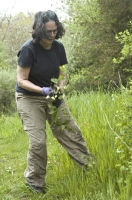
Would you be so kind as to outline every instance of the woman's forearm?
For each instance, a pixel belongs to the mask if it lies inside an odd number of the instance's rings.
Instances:
[[[28,80],[20,80],[22,81],[18,81],[18,86],[29,91],[38,93],[42,93],[42,88],[32,83]]]

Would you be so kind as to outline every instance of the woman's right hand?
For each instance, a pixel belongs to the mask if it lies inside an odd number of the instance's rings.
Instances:
[[[42,94],[45,95],[50,95],[52,92],[53,91],[51,87],[43,87],[42,90]]]

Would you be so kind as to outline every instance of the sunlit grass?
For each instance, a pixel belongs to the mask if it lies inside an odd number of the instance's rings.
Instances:
[[[120,109],[120,102],[123,96],[98,93],[89,92],[91,93],[85,94],[75,95],[66,100],[73,115],[81,130],[89,149],[95,156],[97,160],[96,165],[89,167],[88,171],[84,173],[80,168],[73,163],[63,148],[52,135],[48,125],[47,127],[48,162],[46,179],[47,187],[47,192],[45,196],[31,193],[25,186],[25,182],[23,177],[23,173],[26,166],[26,157],[28,146],[28,137],[24,132],[19,118],[16,114],[10,117],[6,117],[3,115],[0,119],[0,128],[1,132],[0,139],[0,199],[5,200],[16,200],[20,199],[25,200],[36,200],[40,199],[51,200],[132,200],[131,177],[129,173],[121,171],[115,165],[120,162],[120,157],[118,156],[115,144],[115,135],[112,129],[116,131],[116,119],[115,117],[116,111]]]

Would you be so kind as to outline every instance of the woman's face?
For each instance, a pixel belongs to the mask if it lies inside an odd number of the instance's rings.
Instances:
[[[43,43],[43,45],[51,45],[52,43],[55,39],[57,32],[57,26],[55,22],[56,21],[50,21],[46,23],[45,22],[45,26],[44,24],[47,34],[47,38],[45,38],[41,39],[41,43]]]

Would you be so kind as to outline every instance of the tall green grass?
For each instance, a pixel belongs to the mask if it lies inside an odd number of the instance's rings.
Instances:
[[[1,165],[0,172],[0,200],[16,200],[20,199],[25,200],[36,200],[40,199],[51,200],[132,200],[132,171],[125,169],[122,160],[126,160],[130,157],[131,151],[120,141],[117,147],[118,133],[118,127],[117,129],[118,120],[116,116],[118,111],[122,109],[123,96],[119,94],[108,94],[90,92],[85,94],[74,95],[66,100],[72,113],[82,132],[90,152],[95,155],[97,161],[95,165],[90,165],[88,171],[85,172],[75,164],[69,157],[65,151],[53,136],[47,123],[47,135],[48,157],[47,174],[46,179],[47,187],[47,191],[46,195],[40,195],[31,193],[25,186],[25,182],[23,176],[23,172],[26,166],[26,157],[28,146],[28,137],[24,132],[19,117],[15,114],[9,117],[2,115],[0,119],[0,165]],[[121,158],[119,148],[120,144],[124,145],[125,152],[124,158]]]

